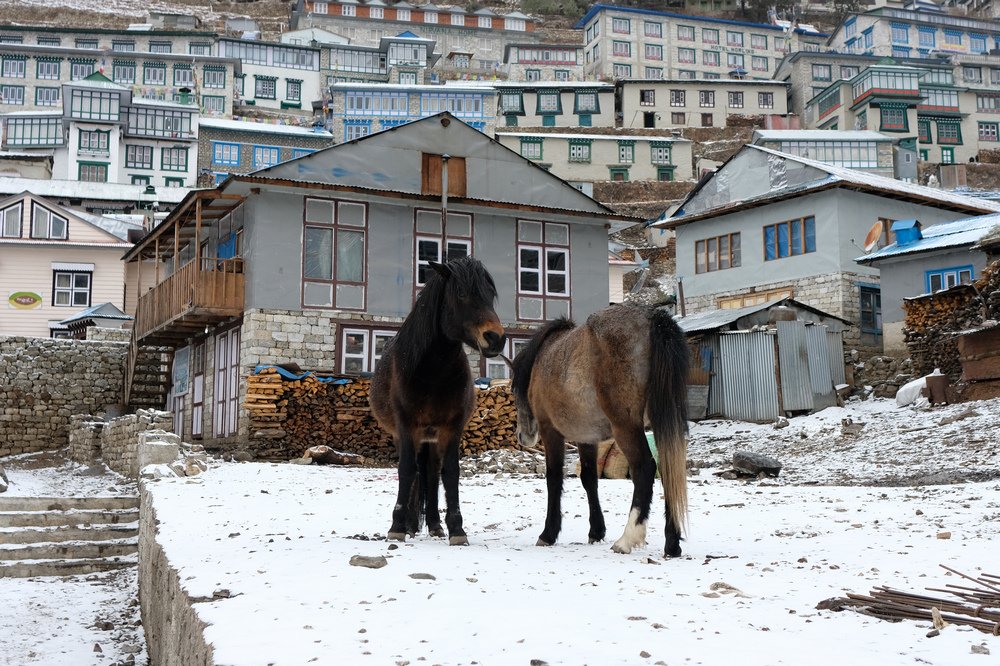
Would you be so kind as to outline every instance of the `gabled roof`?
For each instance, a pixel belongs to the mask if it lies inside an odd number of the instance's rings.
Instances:
[[[72,81],[65,83],[76,87],[80,87],[97,88],[107,90],[124,91],[130,91],[130,89],[115,83],[98,70],[88,76],[80,80]]]
[[[712,331],[734,324],[743,317],[767,310],[778,305],[786,305],[815,314],[820,317],[836,320],[848,325],[854,325],[849,321],[790,298],[780,298],[765,303],[732,309],[720,309],[698,313],[677,318],[676,320],[680,328],[687,334]]]
[[[714,172],[701,180],[670,217],[666,212],[649,224],[670,228],[713,217],[753,208],[823,190],[843,188],[889,197],[967,214],[1000,212],[1000,203],[901,181],[867,172],[858,171],[754,145],[746,145]],[[770,180],[746,179],[747,172],[737,172],[741,167],[767,165]],[[736,184],[736,192],[732,191],[729,184]],[[713,192],[710,185],[721,186]]]
[[[872,130],[828,130],[806,129],[804,130],[755,130],[753,136],[755,143],[758,138],[762,141],[859,141],[892,142],[893,138]]]
[[[109,319],[125,321],[129,321],[134,318],[125,313],[111,302],[92,306],[59,322],[60,326],[68,326],[73,323],[83,323],[88,320],[97,319]]]
[[[127,240],[129,229],[142,229],[141,225],[130,224],[119,219],[109,218],[64,207],[57,203],[30,191],[24,191],[18,194],[0,199],[0,208],[6,208],[18,201],[29,200],[47,209],[56,214],[86,225],[96,228],[108,236],[107,243],[116,246]],[[92,241],[87,241],[88,244],[99,244]]]
[[[910,242],[902,246],[897,243],[893,243],[867,255],[856,258],[855,261],[862,264],[875,264],[884,259],[944,249],[971,248],[992,231],[1000,229],[1000,213],[996,213],[937,224],[921,229],[922,238]]]
[[[10,176],[0,176],[0,196],[18,194],[27,190],[39,196],[64,199],[78,199],[82,201],[114,201],[135,202],[155,200],[162,204],[178,204],[188,193],[191,188],[171,187],[158,187],[151,197],[146,195],[146,186],[116,183],[104,183],[49,179],[32,179]]]

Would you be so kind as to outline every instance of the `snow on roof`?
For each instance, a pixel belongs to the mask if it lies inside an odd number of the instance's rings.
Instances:
[[[198,111],[198,106],[193,102],[186,104],[165,100],[150,99],[139,97],[134,97],[131,105],[164,107],[171,108],[178,108],[193,111]],[[192,99],[196,98],[192,93]]]
[[[0,196],[18,194],[27,191],[36,195],[46,197],[78,199],[88,201],[103,200],[135,202],[154,199],[160,203],[169,204],[177,204],[187,195],[191,188],[175,187],[158,187],[154,195],[146,195],[146,185],[87,182],[64,180],[34,179],[6,176],[0,176]]]
[[[117,216],[113,217],[93,214],[84,211],[72,210],[70,212],[78,217],[123,240],[127,240],[129,230],[141,230],[143,227],[143,215],[121,216]],[[131,217],[133,221],[127,219]]]
[[[317,131],[310,127],[287,125],[275,125],[263,123],[225,119],[209,119],[201,118],[198,126],[238,131],[256,132],[325,138],[333,138],[332,134],[326,130]]]
[[[494,82],[476,82],[499,88],[531,89],[542,88],[568,88],[605,89],[611,91],[615,88],[613,83],[594,81],[564,82],[557,82],[553,81],[543,82],[507,81],[496,81]]]
[[[690,140],[682,137],[651,135],[594,134],[568,133],[524,132],[497,132],[497,138],[509,136],[516,137],[537,137],[567,139],[608,140],[647,141],[668,141],[682,143],[690,143]]]
[[[701,332],[714,330],[735,323],[745,316],[760,312],[780,304],[788,305],[794,308],[808,311],[827,318],[836,319],[845,323],[851,323],[836,316],[790,298],[778,298],[765,303],[747,306],[742,308],[720,309],[698,313],[676,318],[676,322],[685,333]]]
[[[336,82],[329,86],[333,89],[366,89],[389,90],[411,90],[445,92],[452,92],[463,89],[482,91],[487,90],[492,90],[493,86],[487,82],[465,81],[448,81],[445,86],[430,84],[415,84],[411,85],[405,84],[378,83],[362,82]],[[487,84],[485,85],[474,85],[476,84]]]
[[[788,141],[867,141],[892,142],[893,138],[872,130],[843,131],[839,130],[755,130],[754,136],[767,141],[779,140]]]
[[[1000,214],[988,214],[930,226],[921,230],[922,238],[901,246],[896,242],[867,255],[856,258],[855,261],[866,264],[887,258],[940,249],[965,247],[975,244],[994,229],[1000,229]]]

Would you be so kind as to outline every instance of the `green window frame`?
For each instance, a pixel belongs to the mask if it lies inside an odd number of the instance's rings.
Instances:
[[[61,60],[56,58],[42,57],[36,57],[36,78],[40,80],[59,80],[61,73]]]
[[[623,167],[620,166],[616,167],[609,167],[609,180],[613,181],[628,182],[629,180],[629,167]]]
[[[189,152],[188,148],[175,147],[173,148],[163,148],[161,151],[161,170],[166,171],[187,171],[188,167]]]
[[[5,77],[23,79],[27,78],[27,60],[26,56],[16,56],[6,55],[2,57],[2,70],[0,73]]]
[[[194,87],[194,72],[192,67],[188,65],[181,65],[175,64],[173,70],[173,87]],[[186,80],[179,80],[179,75],[182,71],[187,73]]]
[[[148,63],[143,64],[143,85],[166,85],[166,65],[161,63],[154,64]],[[155,71],[159,73],[156,77],[151,78],[151,73]]]
[[[286,79],[286,92],[285,96],[288,101],[301,103],[302,91],[302,84],[303,80],[299,79]]]
[[[918,141],[921,143],[932,143],[930,128],[930,121],[926,119],[918,119]]]
[[[574,114],[599,114],[600,110],[599,93],[595,90],[580,90],[575,93],[574,98]]]
[[[505,90],[499,93],[499,100],[501,112],[506,115],[524,115],[523,91],[517,90]]]
[[[517,116],[512,114],[505,115],[506,122],[506,126],[510,127],[514,127],[518,125],[518,120]]]
[[[184,187],[184,178],[176,177],[165,177],[164,182],[165,186],[170,187]]]
[[[269,76],[254,75],[254,80],[255,86],[254,95],[254,99],[277,100],[277,77]]]
[[[953,147],[941,147],[941,164],[955,164],[955,153]]]
[[[241,96],[245,94],[245,88],[246,74],[240,74],[238,75],[234,75],[234,90]]]
[[[86,182],[108,182],[109,162],[78,161],[78,180]],[[93,174],[99,174],[102,167],[103,169],[103,180],[97,179],[90,177]],[[89,177],[84,178],[85,174]]]
[[[209,89],[225,89],[227,77],[227,72],[224,67],[210,66],[207,65],[203,67],[203,76],[202,87]]]
[[[883,105],[880,109],[880,131],[891,132],[909,132],[907,108],[893,105],[889,106]]]
[[[671,169],[675,167],[672,162],[672,145],[667,142],[650,142],[650,160],[651,164],[659,166],[669,166]]]
[[[635,164],[635,141],[629,140],[620,140],[617,142],[618,148],[618,160],[620,164]]]
[[[570,139],[568,143],[568,161],[572,163],[591,163],[591,149],[592,141],[583,139]]]
[[[557,115],[562,114],[562,105],[561,92],[557,90],[553,92],[540,92],[536,93],[536,115]],[[543,97],[546,101],[545,108],[543,108]]]
[[[35,88],[35,106],[59,106],[61,99],[61,87],[47,87],[39,86]]]
[[[929,161],[929,149],[919,149],[918,154],[919,152],[919,157],[920,161]]]
[[[542,127],[556,127],[556,121],[555,123],[556,116],[554,115],[542,115]]]
[[[211,115],[220,115],[225,114],[226,108],[226,100],[225,96],[209,95],[202,95],[201,97],[202,105],[201,103],[202,112]]]
[[[592,115],[588,114],[581,114],[578,116],[579,122],[579,127],[591,127],[593,123],[592,119]]]
[[[146,175],[131,175],[131,185],[150,185],[150,176]]]
[[[520,153],[522,157],[534,161],[540,161],[543,157],[543,139],[534,137],[521,137],[520,142]]]
[[[670,182],[674,181],[674,176],[675,166],[657,166],[657,180],[661,182]]]
[[[0,97],[3,101],[0,103],[20,106],[24,104],[25,96],[25,86],[21,85],[13,85],[3,84],[0,88]]]
[[[78,151],[106,153],[110,151],[110,130],[90,130],[78,129]]]
[[[937,142],[940,146],[942,144],[949,145],[962,145],[962,140],[961,127],[959,121],[944,121],[939,119],[936,121],[937,129]]]

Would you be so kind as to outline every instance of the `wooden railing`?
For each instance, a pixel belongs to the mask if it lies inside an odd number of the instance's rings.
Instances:
[[[235,316],[242,312],[244,304],[244,285],[243,262],[241,258],[220,259],[214,258],[202,258],[201,262],[190,261],[149,291],[141,296],[135,319],[135,335],[139,340],[184,315],[216,315],[220,317]]]

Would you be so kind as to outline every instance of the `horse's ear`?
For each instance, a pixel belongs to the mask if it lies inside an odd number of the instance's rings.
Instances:
[[[429,264],[432,269],[439,274],[442,278],[447,279],[452,275],[452,271],[447,265],[436,262],[430,261]]]

